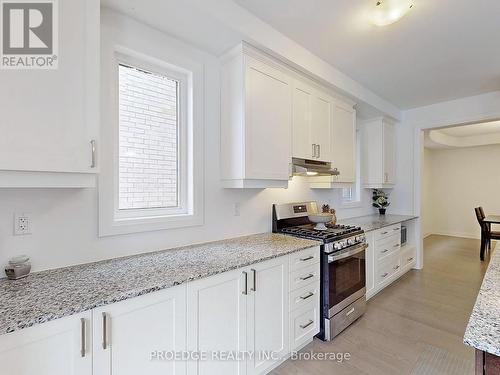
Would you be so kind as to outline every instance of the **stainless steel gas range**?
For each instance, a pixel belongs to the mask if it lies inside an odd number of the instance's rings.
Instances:
[[[327,224],[327,230],[317,230],[312,222],[308,219],[308,215],[319,212],[317,202],[302,202],[286,204],[273,205],[273,232],[309,239],[321,241],[321,288],[320,292],[321,310],[321,317],[319,338],[325,341],[330,341],[364,313],[366,309],[365,251],[367,247],[364,231],[360,227]]]

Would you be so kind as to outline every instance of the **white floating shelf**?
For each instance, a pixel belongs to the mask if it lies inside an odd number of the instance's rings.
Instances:
[[[92,173],[77,173],[55,172],[16,171],[0,171],[0,188],[92,188],[96,186],[96,175]]]

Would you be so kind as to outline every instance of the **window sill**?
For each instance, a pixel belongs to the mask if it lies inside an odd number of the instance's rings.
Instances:
[[[199,214],[146,217],[137,217],[111,220],[106,222],[101,221],[99,229],[99,237],[146,232],[197,226],[200,226],[204,224],[204,220],[203,216],[200,212]]]
[[[363,206],[363,202],[361,201],[349,201],[347,202],[341,202],[341,208],[358,208]]]

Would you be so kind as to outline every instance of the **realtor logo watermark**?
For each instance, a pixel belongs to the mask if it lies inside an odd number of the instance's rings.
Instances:
[[[58,25],[57,0],[33,0],[29,1],[13,0],[0,0],[1,39],[0,64],[1,69],[56,69],[58,65]]]

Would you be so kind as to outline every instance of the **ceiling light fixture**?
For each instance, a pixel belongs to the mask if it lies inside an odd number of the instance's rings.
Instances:
[[[372,11],[371,18],[374,25],[380,26],[385,26],[396,22],[402,18],[403,16],[407,14],[414,4],[414,0],[377,0]]]

